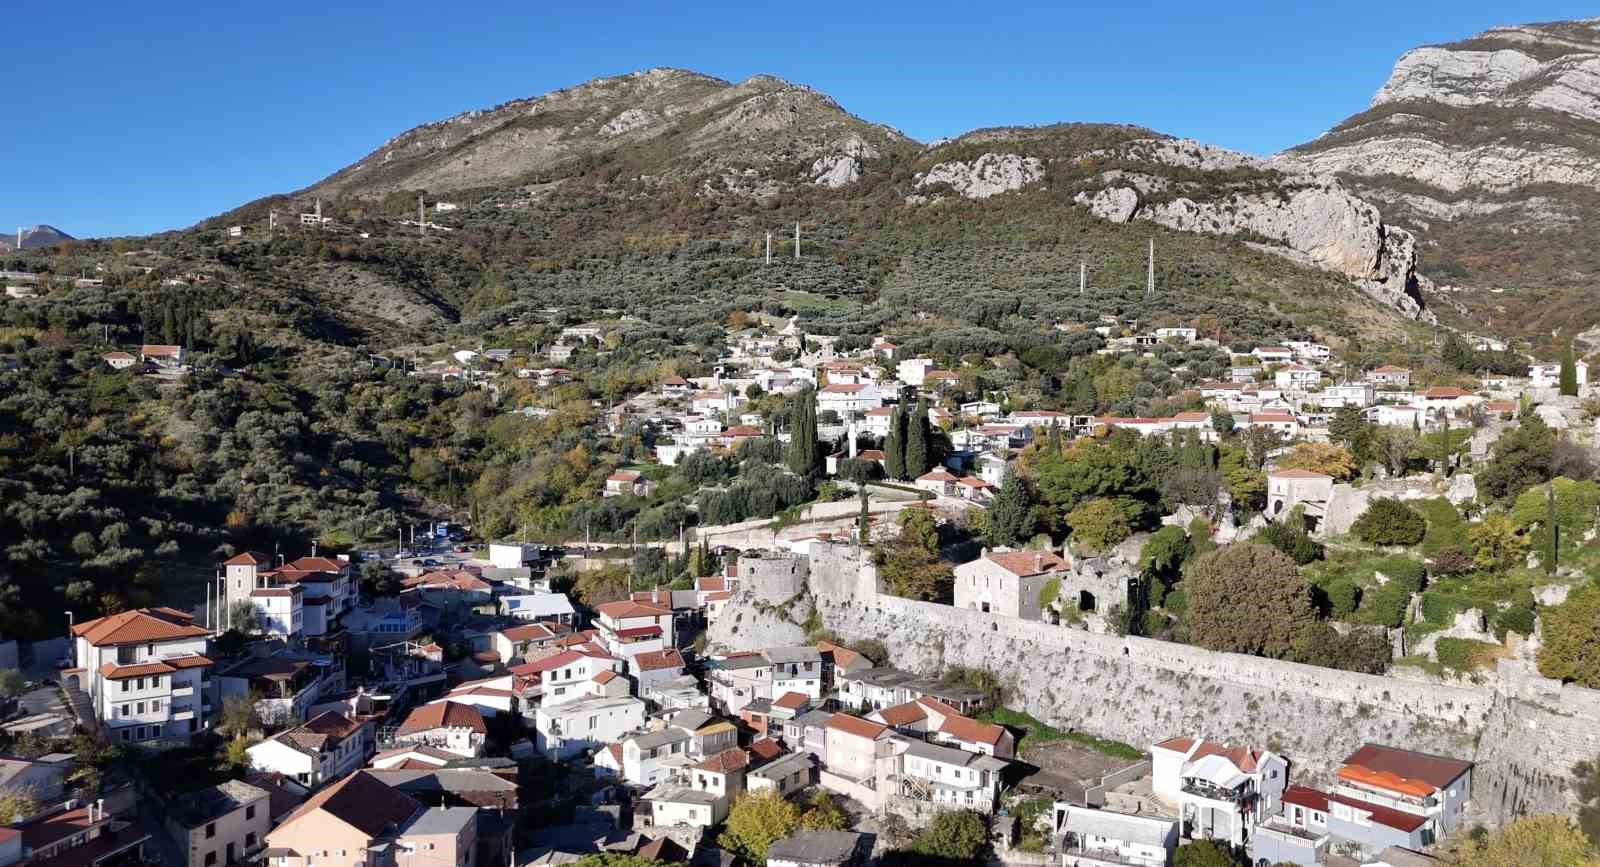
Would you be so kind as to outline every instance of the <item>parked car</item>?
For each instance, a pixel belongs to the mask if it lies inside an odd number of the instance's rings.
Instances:
[[[432,558],[427,558],[421,561],[421,565],[425,567],[436,567],[440,566],[440,562],[436,559]]]

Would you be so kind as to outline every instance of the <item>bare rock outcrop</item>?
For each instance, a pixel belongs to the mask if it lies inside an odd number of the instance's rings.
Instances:
[[[1044,175],[1044,164],[1039,158],[1011,153],[986,153],[971,161],[950,161],[938,163],[916,178],[915,185],[919,189],[937,185],[946,185],[965,198],[982,199],[1017,190],[1042,179]]]
[[[863,171],[863,161],[879,157],[879,150],[860,137],[853,134],[837,144],[834,152],[818,158],[811,166],[812,184],[833,188],[843,187],[858,181]]]
[[[1267,240],[1258,246],[1308,265],[1346,275],[1366,294],[1412,318],[1432,319],[1432,314],[1424,310],[1416,270],[1416,239],[1408,232],[1385,224],[1377,208],[1347,191],[1336,179],[1299,172],[1284,172],[1255,157],[1184,139],[1150,139],[1131,142],[1114,150],[1097,152],[1090,157],[1148,165],[1148,171],[1105,173],[1097,177],[1111,184],[1101,189],[1081,191],[1075,198],[1096,216],[1119,224],[1141,218],[1180,231],[1253,237]],[[1149,179],[1170,168],[1219,174],[1217,184],[1153,183]],[[1131,178],[1141,178],[1139,191],[1130,183]],[[1226,179],[1243,176],[1237,184]]]

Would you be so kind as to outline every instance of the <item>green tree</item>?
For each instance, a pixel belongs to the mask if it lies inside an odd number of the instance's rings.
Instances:
[[[1600,846],[1600,759],[1578,762],[1573,769],[1573,776],[1577,783],[1576,788],[1579,802],[1578,821],[1579,826],[1591,843]]]
[[[1225,843],[1214,840],[1202,840],[1193,840],[1185,845],[1179,846],[1173,857],[1173,867],[1244,867],[1248,862]]]
[[[1563,347],[1559,361],[1559,375],[1558,386],[1560,396],[1578,396],[1578,388],[1576,361],[1573,345],[1569,340]]]
[[[1567,600],[1561,604],[1544,610],[1541,617],[1543,642],[1537,660],[1540,673],[1547,677],[1575,683],[1592,689],[1600,688],[1600,588],[1592,584],[1571,592]]]
[[[1465,841],[1453,862],[1454,867],[1600,867],[1600,851],[1566,815],[1536,815],[1521,818],[1482,838]]]
[[[739,795],[731,807],[722,832],[716,841],[722,848],[741,856],[747,864],[765,864],[768,846],[773,842],[788,837],[800,824],[802,814],[799,807],[774,791],[759,793],[744,793]]]
[[[916,478],[928,471],[931,465],[931,434],[926,404],[919,401],[915,408],[915,415],[906,420],[905,469],[907,478]]]
[[[1224,437],[1230,436],[1234,432],[1235,422],[1233,415],[1223,409],[1219,408],[1214,410],[1211,415],[1211,420],[1213,428],[1219,436]]]
[[[935,815],[934,819],[916,838],[911,848],[916,853],[933,858],[974,861],[984,852],[988,844],[988,831],[982,818],[977,812],[970,810],[944,810]]]
[[[1188,568],[1182,585],[1185,592],[1190,636],[1195,644],[1214,650],[1280,657],[1288,656],[1297,637],[1314,619],[1308,588],[1293,559],[1271,546],[1236,542],[1197,557]]]
[[[1072,539],[1085,549],[1095,553],[1104,552],[1127,538],[1132,533],[1132,525],[1126,512],[1116,501],[1106,498],[1098,498],[1087,501],[1067,514],[1066,521],[1072,532]]]
[[[1523,535],[1510,517],[1502,514],[1492,514],[1468,528],[1466,536],[1474,564],[1481,569],[1509,569],[1524,560],[1530,541]]]
[[[1387,425],[1378,429],[1375,435],[1373,444],[1377,458],[1391,476],[1396,478],[1404,476],[1412,460],[1416,457],[1419,445],[1420,435],[1416,430],[1398,425]]]
[[[938,529],[932,514],[925,509],[907,509],[900,513],[900,531],[895,540],[874,550],[874,560],[887,591],[900,597],[933,601],[946,601],[953,591],[952,566],[940,559]]]
[[[1344,481],[1354,476],[1358,469],[1355,459],[1345,447],[1329,443],[1306,442],[1297,445],[1276,464],[1278,469],[1299,469],[1331,476],[1337,481]]]
[[[610,852],[584,854],[573,863],[573,867],[673,867],[683,862],[662,862],[635,855]]]
[[[809,830],[843,831],[849,829],[850,821],[848,816],[827,791],[818,788],[805,800],[805,808],[800,820],[800,827]]]
[[[12,790],[0,793],[0,824],[7,825],[24,820],[39,812],[41,806],[28,792]]]
[[[1351,529],[1362,540],[1370,544],[1391,546],[1396,545],[1414,545],[1421,542],[1427,530],[1427,523],[1423,516],[1403,502],[1393,498],[1379,498],[1372,501],[1365,512],[1353,523]]]
[[[891,415],[891,426],[884,444],[885,458],[885,475],[891,479],[901,480],[907,478],[905,458],[906,419],[903,406],[897,405]]]
[[[1547,570],[1552,571],[1562,555],[1572,553],[1582,546],[1585,534],[1595,526],[1596,516],[1600,511],[1600,483],[1558,477],[1543,486],[1528,489],[1516,498],[1511,509],[1511,518],[1526,536]]]
[[[987,515],[988,542],[996,546],[1018,546],[1032,538],[1035,528],[1032,499],[1027,483],[1013,468],[1007,468],[998,493]]]
[[[1538,415],[1530,410],[1519,414],[1519,424],[1505,431],[1493,444],[1489,461],[1475,477],[1481,493],[1488,499],[1511,499],[1529,488],[1549,481],[1552,476],[1556,439],[1555,435]]]
[[[1361,408],[1348,404],[1336,410],[1329,424],[1329,436],[1331,441],[1345,447],[1355,461],[1357,470],[1373,461],[1375,430],[1374,426],[1363,417]]]

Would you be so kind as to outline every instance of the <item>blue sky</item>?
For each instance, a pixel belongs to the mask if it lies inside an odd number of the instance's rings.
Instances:
[[[1071,121],[1125,121],[1252,152],[1269,153],[1305,140],[1364,107],[1400,53],[1414,45],[1459,39],[1498,24],[1594,15],[1594,5],[1550,0],[1324,4],[1275,2],[957,3],[888,1],[844,3],[459,2],[319,3],[67,3],[24,0],[10,9],[0,71],[8,87],[0,102],[0,227],[49,223],[79,237],[138,234],[185,226],[254,198],[305,186],[370,152],[386,138],[424,122],[608,75],[657,66],[685,67],[734,81],[763,71],[816,87],[867,120],[888,123],[923,141],[983,126]]]

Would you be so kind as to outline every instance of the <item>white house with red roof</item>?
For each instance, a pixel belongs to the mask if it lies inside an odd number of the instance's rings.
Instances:
[[[520,699],[514,689],[514,675],[507,674],[461,683],[443,696],[427,703],[432,704],[451,702],[472,706],[487,720],[503,714],[516,715],[520,708]]]
[[[256,626],[263,634],[286,639],[302,635],[304,628],[304,588],[298,584],[281,587],[258,587],[250,592],[250,601],[255,611]]]
[[[914,735],[936,743],[1003,759],[1012,759],[1015,754],[1015,736],[1003,726],[976,721],[957,712],[954,707],[929,697],[922,697],[915,700],[873,711],[866,719],[892,727],[904,734]]]
[[[266,555],[246,551],[224,561],[224,595],[228,603],[223,610],[230,612],[237,601],[248,601],[256,608],[258,617],[287,618],[292,627],[293,609],[292,597],[275,594],[256,595],[256,591],[300,586],[301,633],[308,636],[321,636],[338,629],[338,617],[354,607],[356,595],[351,585],[351,566],[347,559],[315,556],[303,557],[274,568]]]
[[[1290,348],[1283,346],[1263,346],[1254,348],[1250,354],[1264,364],[1286,364],[1292,362],[1294,354]]]
[[[673,680],[683,675],[686,663],[682,653],[675,648],[666,648],[661,650],[639,653],[630,659],[628,664],[642,696],[652,684]]]
[[[487,738],[487,726],[481,712],[474,706],[454,701],[445,701],[440,703],[426,704],[412,710],[394,733],[393,739],[396,744],[425,745],[468,758],[481,755]]]
[[[1333,795],[1415,815],[1424,819],[1429,838],[1438,839],[1459,828],[1471,798],[1473,764],[1466,761],[1375,744],[1366,744],[1346,758],[1337,772]]]
[[[862,430],[879,438],[887,437],[891,430],[895,410],[893,407],[882,406],[864,411],[862,418]]]
[[[873,409],[882,407],[884,403],[882,393],[876,384],[863,382],[849,383],[836,382],[830,379],[829,383],[816,390],[816,406],[819,414],[830,410],[834,412],[842,419],[858,418]]]
[[[750,764],[749,754],[739,747],[733,746],[690,765],[668,769],[664,780],[641,799],[650,808],[649,821],[650,826],[665,828],[677,826],[710,827],[719,824],[726,818],[733,800],[744,791],[745,776]]]
[[[1193,737],[1175,737],[1151,746],[1153,795],[1178,810],[1184,837],[1219,840],[1235,846],[1246,845],[1256,824],[1277,813],[1287,784],[1288,760],[1268,750],[1227,744]]]
[[[569,647],[539,649],[531,661],[508,668],[514,678],[513,687],[522,701],[525,717],[536,707],[561,704],[613,694],[620,686],[626,692],[627,682],[616,683],[616,678],[626,672],[625,661],[611,655],[592,642],[584,642]]]
[[[1435,386],[1416,392],[1416,399],[1431,418],[1438,418],[1459,416],[1467,412],[1474,406],[1483,403],[1485,398],[1463,389],[1455,387]]]
[[[624,600],[597,605],[597,640],[612,655],[629,658],[640,653],[656,651],[675,646],[674,615],[670,608],[653,604]]]
[[[535,622],[502,629],[490,635],[491,648],[499,654],[501,660],[509,664],[523,659],[531,650],[555,644],[563,636],[571,634],[571,628],[556,622]]]
[[[1039,602],[1039,592],[1050,580],[1070,578],[1071,564],[1055,552],[1024,550],[1011,551],[984,549],[979,558],[954,567],[954,607],[996,613],[1028,620],[1041,620],[1044,614]]]
[[[1278,389],[1285,392],[1300,393],[1305,393],[1315,390],[1320,383],[1322,374],[1318,369],[1304,365],[1296,364],[1290,364],[1278,369],[1274,375],[1274,381]]]
[[[938,496],[956,496],[958,478],[942,467],[937,467],[917,477],[913,482],[913,486]]]
[[[1368,372],[1366,376],[1366,380],[1378,385],[1406,388],[1410,387],[1411,381],[1411,371],[1407,368],[1391,365],[1382,365]]]
[[[1250,428],[1266,428],[1274,431],[1286,438],[1292,438],[1300,434],[1300,426],[1298,418],[1292,412],[1276,411],[1260,411],[1250,413],[1246,426]]]
[[[688,395],[692,388],[689,382],[681,376],[672,375],[663,379],[660,392],[667,397],[683,397]]]
[[[644,476],[640,471],[628,469],[618,469],[610,474],[606,479],[602,493],[603,497],[628,496],[647,496],[654,488],[654,482]]]
[[[176,368],[182,365],[187,357],[184,347],[180,345],[142,345],[139,352],[140,360],[163,368]]]
[[[129,368],[138,363],[138,359],[131,354],[123,351],[112,351],[102,355],[102,360],[110,367],[115,370],[121,370]]]
[[[195,624],[191,615],[171,608],[142,608],[83,622],[71,627],[76,667],[63,671],[63,678],[76,679],[112,741],[160,746],[187,744],[192,735],[208,727],[209,698],[205,685],[205,672],[214,664],[208,656],[209,630]]]

